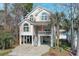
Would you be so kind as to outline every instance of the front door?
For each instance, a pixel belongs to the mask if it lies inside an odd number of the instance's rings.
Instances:
[[[32,36],[27,36],[27,43],[32,43]]]

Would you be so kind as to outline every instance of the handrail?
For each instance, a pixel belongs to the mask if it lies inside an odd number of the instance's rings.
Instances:
[[[50,34],[52,32],[50,31],[38,31],[39,34]]]

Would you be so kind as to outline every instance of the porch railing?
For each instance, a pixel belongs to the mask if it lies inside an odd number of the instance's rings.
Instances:
[[[51,31],[38,31],[38,34],[51,34]]]

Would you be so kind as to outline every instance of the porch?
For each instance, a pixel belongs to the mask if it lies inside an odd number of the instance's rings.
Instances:
[[[36,46],[47,45],[52,47],[53,46],[53,42],[50,40],[52,40],[52,36],[47,34],[45,34],[41,33],[43,34],[38,34],[38,38],[34,38],[36,37],[33,35],[22,35],[20,41],[20,45],[28,44],[32,44],[32,46]]]

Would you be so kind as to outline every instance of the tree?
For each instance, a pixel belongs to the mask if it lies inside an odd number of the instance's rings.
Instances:
[[[1,16],[2,21],[1,19],[1,23],[3,20],[4,25],[3,23],[4,27],[4,30],[12,33],[12,34],[15,38],[17,44],[18,43],[19,33],[19,28],[18,24],[22,19],[23,21],[23,16],[24,18],[26,14],[27,16],[27,13],[31,11],[32,7],[32,3],[27,4],[29,3],[24,4],[22,3],[18,4],[10,3],[5,3],[4,6],[4,10],[2,12],[4,13],[0,15],[3,16],[1,15],[5,16],[2,18]]]
[[[79,35],[79,4],[76,4],[74,3],[72,4],[72,7],[74,8],[74,12],[71,13],[74,13],[72,15],[74,14],[75,15],[75,17],[73,16],[74,17],[74,27],[76,30],[77,31],[77,52],[76,55],[78,55],[79,56],[79,36],[78,36]],[[72,47],[72,49],[75,49]],[[71,42],[74,43],[74,42]],[[72,18],[72,17],[71,17]],[[73,25],[73,24],[72,25]],[[73,45],[72,46],[73,46]]]
[[[77,34],[77,47],[76,51],[77,49],[76,55],[79,56],[79,35],[78,37],[79,33],[79,12],[78,14],[79,10],[79,4],[74,5],[77,7],[75,7],[77,12],[75,15],[76,15],[74,22],[75,23],[74,26],[75,30],[76,28]]]
[[[54,31],[55,27],[55,22],[56,22],[54,18],[54,14],[51,14],[50,19],[50,24],[47,25],[51,28],[51,33],[52,37],[51,42],[51,47],[56,47],[56,42],[55,33],[55,29]]]
[[[59,33],[60,25],[61,21],[64,16],[64,15],[61,11],[61,13],[56,12],[54,15],[54,24],[56,27],[56,37],[57,35],[56,40],[56,48],[59,48],[60,42],[59,44],[59,39],[60,31]]]
[[[25,4],[22,3],[18,4],[12,4],[13,9],[11,10],[10,14],[12,15],[13,21],[12,32],[15,37],[16,41],[16,43],[18,43],[19,37],[19,28],[18,23],[22,20],[24,19],[22,18],[26,17],[24,16],[28,14],[27,13],[31,11],[32,7],[32,3],[28,4],[27,3]]]
[[[0,33],[0,45],[2,48],[3,51],[5,48],[9,48],[12,47],[12,43],[14,42],[12,34],[8,32],[3,31],[1,32]]]
[[[73,22],[75,17],[74,17],[76,10],[75,12],[76,8],[75,9],[76,5],[77,4],[71,3],[66,4],[62,3],[64,4],[59,4],[65,6],[69,8],[68,11],[68,15],[67,13],[68,17],[67,18],[71,20],[70,24],[71,24],[70,28],[71,32],[71,48],[73,52],[74,50],[74,44],[75,46],[74,42],[75,44],[74,39],[74,23]]]

